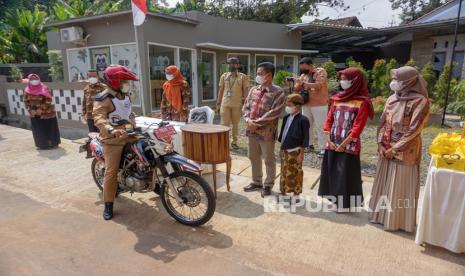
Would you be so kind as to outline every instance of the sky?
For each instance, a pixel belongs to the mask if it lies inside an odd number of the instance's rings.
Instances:
[[[357,16],[363,27],[381,27],[390,26],[392,21],[394,20],[394,25],[398,25],[400,22],[399,16],[400,10],[393,11],[389,0],[345,0],[346,5],[351,6],[347,11],[337,10],[323,6],[320,6],[320,15],[318,18],[322,19],[328,17],[332,19],[353,16]],[[305,22],[313,21],[316,17],[304,17],[301,19]],[[179,1],[175,0],[168,0],[169,6],[173,6]]]

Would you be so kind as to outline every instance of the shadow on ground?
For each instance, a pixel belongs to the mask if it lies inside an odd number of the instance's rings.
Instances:
[[[137,242],[134,246],[134,250],[139,253],[160,261],[167,263],[175,260],[178,255],[185,251],[201,248],[209,247],[219,249],[224,249],[232,247],[233,243],[232,238],[224,234],[214,230],[212,225],[207,224],[200,227],[191,227],[180,224],[170,217],[163,207],[159,197],[150,198],[150,202],[154,201],[155,207],[150,205],[145,201],[139,198],[128,198],[125,196],[119,196],[115,202],[115,215],[113,222],[123,225],[137,237]],[[102,200],[95,203],[103,208]]]

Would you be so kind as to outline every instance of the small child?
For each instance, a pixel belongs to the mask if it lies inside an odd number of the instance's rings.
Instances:
[[[281,162],[280,192],[284,195],[292,192],[294,196],[298,197],[302,191],[303,181],[303,175],[302,164],[304,157],[304,149],[309,146],[309,130],[310,124],[308,118],[301,114],[302,105],[304,104],[304,100],[302,96],[298,94],[292,94],[287,97],[286,115],[283,119],[281,130],[278,140],[281,144],[280,150]]]

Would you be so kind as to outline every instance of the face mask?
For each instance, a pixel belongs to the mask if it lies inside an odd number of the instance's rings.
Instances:
[[[228,71],[231,72],[236,72],[237,70],[237,68],[235,67],[230,66],[229,68],[228,66]]]
[[[94,84],[96,84],[98,81],[99,80],[95,77],[90,77],[89,79],[89,83]]]
[[[310,70],[309,72],[309,69],[302,69],[300,70],[302,74],[309,74]]]
[[[288,114],[293,114],[295,111],[295,107],[286,106],[285,108],[285,112]]]
[[[40,80],[31,80],[30,82],[32,86],[36,86],[40,84]]]
[[[173,79],[174,77],[174,75],[170,74],[166,74],[166,79],[169,81]]]
[[[351,87],[352,83],[350,80],[341,80],[340,82],[341,88],[345,90]]]
[[[256,79],[256,83],[260,85],[263,83],[263,76],[258,76],[257,74],[255,81]]]
[[[121,92],[126,94],[127,93],[130,91],[130,86],[128,85],[123,85],[121,89]]]
[[[394,92],[400,91],[403,87],[402,83],[401,81],[393,80],[390,82],[390,86],[391,90],[396,91]]]

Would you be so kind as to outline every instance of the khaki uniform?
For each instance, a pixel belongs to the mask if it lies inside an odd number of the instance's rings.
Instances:
[[[111,100],[121,94],[108,88],[96,97],[93,108],[93,117],[96,125],[100,131],[100,137],[104,150],[105,164],[104,187],[104,202],[113,202],[116,194],[117,184],[117,177],[119,170],[123,149],[126,144],[135,141],[135,138],[115,138],[110,135],[109,131],[111,128],[118,129],[132,129],[135,125],[135,115],[133,112],[130,118],[131,123],[127,125],[115,126],[110,124],[109,119],[109,114],[115,111],[115,106]]]
[[[235,78],[232,73],[228,72],[223,74],[220,79],[219,86],[219,93],[223,92],[223,96],[221,100],[221,107],[220,111],[221,119],[221,124],[228,127],[232,126],[232,143],[237,143],[239,130],[239,126],[240,120],[242,113],[242,102],[245,96],[247,96],[249,83],[248,76],[242,73],[238,72]]]
[[[82,105],[82,115],[85,119],[90,120],[88,119],[93,119],[93,106],[96,95],[102,92],[107,88],[104,84],[100,83],[96,83],[98,84],[91,84],[87,85],[84,89],[84,95]]]

